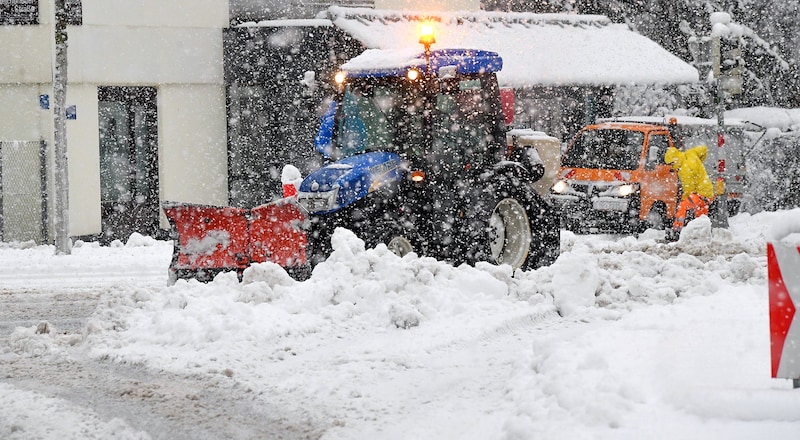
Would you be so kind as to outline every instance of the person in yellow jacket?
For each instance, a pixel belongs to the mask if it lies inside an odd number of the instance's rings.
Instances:
[[[682,152],[674,147],[669,147],[665,153],[664,160],[677,172],[682,188],[682,197],[677,209],[672,230],[667,233],[667,239],[677,239],[681,229],[685,226],[687,214],[691,212],[694,218],[708,214],[710,203],[713,201],[715,190],[703,164],[708,154],[708,146],[700,145]]]

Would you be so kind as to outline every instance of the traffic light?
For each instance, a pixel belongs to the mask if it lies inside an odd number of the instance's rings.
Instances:
[[[742,93],[742,76],[744,64],[742,55],[741,38],[737,37],[717,37],[715,42],[714,59],[714,74],[719,80],[724,91],[730,94],[738,94]]]

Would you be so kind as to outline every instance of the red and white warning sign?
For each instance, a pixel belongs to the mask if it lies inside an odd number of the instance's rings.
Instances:
[[[768,263],[769,307],[771,342],[772,378],[800,379],[800,318],[795,319],[798,306],[800,306],[800,246],[775,241],[768,244],[767,251]]]

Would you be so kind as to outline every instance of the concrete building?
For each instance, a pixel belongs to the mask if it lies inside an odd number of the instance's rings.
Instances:
[[[125,238],[133,231],[156,235],[165,224],[159,221],[159,200],[179,200],[227,204],[226,129],[225,94],[222,57],[222,29],[228,26],[228,0],[85,0],[69,2],[71,9],[68,31],[68,57],[67,120],[70,237]],[[15,215],[26,205],[45,206],[38,191],[30,191],[30,182],[10,177],[8,170],[26,168],[23,149],[45,145],[47,194],[52,194],[53,134],[52,94],[54,39],[53,34],[54,0],[10,2],[13,8],[2,9],[0,32],[0,141],[2,145],[3,241],[25,240],[50,241],[49,209],[28,212],[29,219]]]

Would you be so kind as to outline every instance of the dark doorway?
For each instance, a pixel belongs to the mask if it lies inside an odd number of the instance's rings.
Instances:
[[[100,180],[102,232],[100,242],[109,242],[117,238],[124,241],[134,232],[157,237],[159,230],[159,214],[156,89],[151,87],[98,87],[98,96]]]
[[[282,197],[281,172],[285,164],[296,165],[304,175],[318,168],[321,160],[312,143],[322,116],[327,108],[324,100],[336,92],[331,86],[333,74],[337,66],[364,50],[360,44],[333,26],[317,25],[307,21],[308,25],[266,26],[237,27],[225,29],[223,33],[228,112],[229,204],[240,207],[253,207]]]

